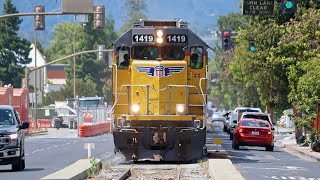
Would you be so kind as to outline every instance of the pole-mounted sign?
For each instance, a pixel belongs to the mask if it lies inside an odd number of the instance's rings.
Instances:
[[[242,0],[242,14],[245,15],[261,16],[266,15],[273,15],[274,9],[274,0]]]

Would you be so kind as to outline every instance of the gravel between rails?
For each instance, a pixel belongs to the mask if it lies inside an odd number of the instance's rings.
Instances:
[[[195,180],[206,180],[213,179],[209,176],[208,169],[208,162],[204,160],[197,163],[185,164],[176,164],[168,163],[150,162],[146,163],[146,162],[135,164],[130,163],[126,162],[106,163],[103,165],[103,169],[100,172],[94,179],[99,180],[116,180],[120,179],[126,172],[129,176],[121,179],[136,180]],[[128,174],[127,171],[129,170],[131,171]]]

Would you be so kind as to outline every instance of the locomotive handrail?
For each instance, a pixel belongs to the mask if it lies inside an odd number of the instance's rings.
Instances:
[[[203,105],[205,105],[205,100],[203,95],[202,97],[199,90],[196,86],[190,85],[169,85],[165,88],[163,89],[165,89],[170,86],[173,87],[182,87],[195,88],[196,89],[198,94],[201,98]]]
[[[140,85],[122,85],[120,89],[119,93],[117,93],[118,97],[117,95],[116,101],[110,111],[111,112],[113,113],[114,109],[117,104],[121,94],[123,94],[125,93],[122,93],[123,87],[128,87],[128,114],[130,114],[130,96],[129,94],[131,93],[130,91],[130,87],[136,87],[134,86],[142,87],[146,87],[147,89],[147,93],[146,97],[147,103],[147,114],[149,114],[149,89],[150,85],[146,84],[144,85],[138,84]],[[168,88],[171,90],[171,87],[178,87],[182,88],[184,87],[186,88],[186,95],[188,92],[188,88],[195,88],[202,101],[203,105],[203,107],[204,109],[206,104],[205,102],[204,95],[202,89],[202,87],[200,86],[202,95],[201,95],[199,90],[196,86],[190,85],[168,85],[168,86],[159,90],[158,92],[165,90]],[[169,111],[171,115],[171,96],[169,92]],[[189,106],[188,97],[187,95],[186,96],[186,109]],[[204,125],[201,129],[205,128],[206,127],[206,123],[204,123]],[[201,79],[199,84],[200,85],[201,85]],[[202,80],[207,78],[201,78]],[[187,111],[189,109],[187,109],[185,110]],[[154,87],[153,89],[155,90]]]

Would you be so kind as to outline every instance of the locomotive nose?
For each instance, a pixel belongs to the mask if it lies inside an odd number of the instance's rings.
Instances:
[[[184,104],[186,95],[186,88],[170,88],[169,85],[187,85],[187,65],[185,61],[163,61],[159,60],[155,61],[138,61],[133,61],[131,72],[132,74],[131,84],[150,85],[149,98],[149,108],[150,114],[176,114],[176,104]],[[140,104],[140,114],[147,114],[147,108],[143,106],[145,106],[147,102],[146,96],[144,96],[148,90],[143,87],[132,87],[131,93],[132,95],[131,100],[131,104]]]

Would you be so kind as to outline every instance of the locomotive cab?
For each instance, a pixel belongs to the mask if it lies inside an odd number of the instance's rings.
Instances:
[[[180,20],[159,21],[151,20],[140,20],[133,25],[135,26],[114,42],[113,67],[113,125],[112,129],[114,138],[115,152],[119,152],[124,155],[127,160],[149,160],[182,161],[196,160],[202,158],[206,135],[206,125],[204,119],[206,99],[207,49],[207,45],[187,27],[187,22]]]

